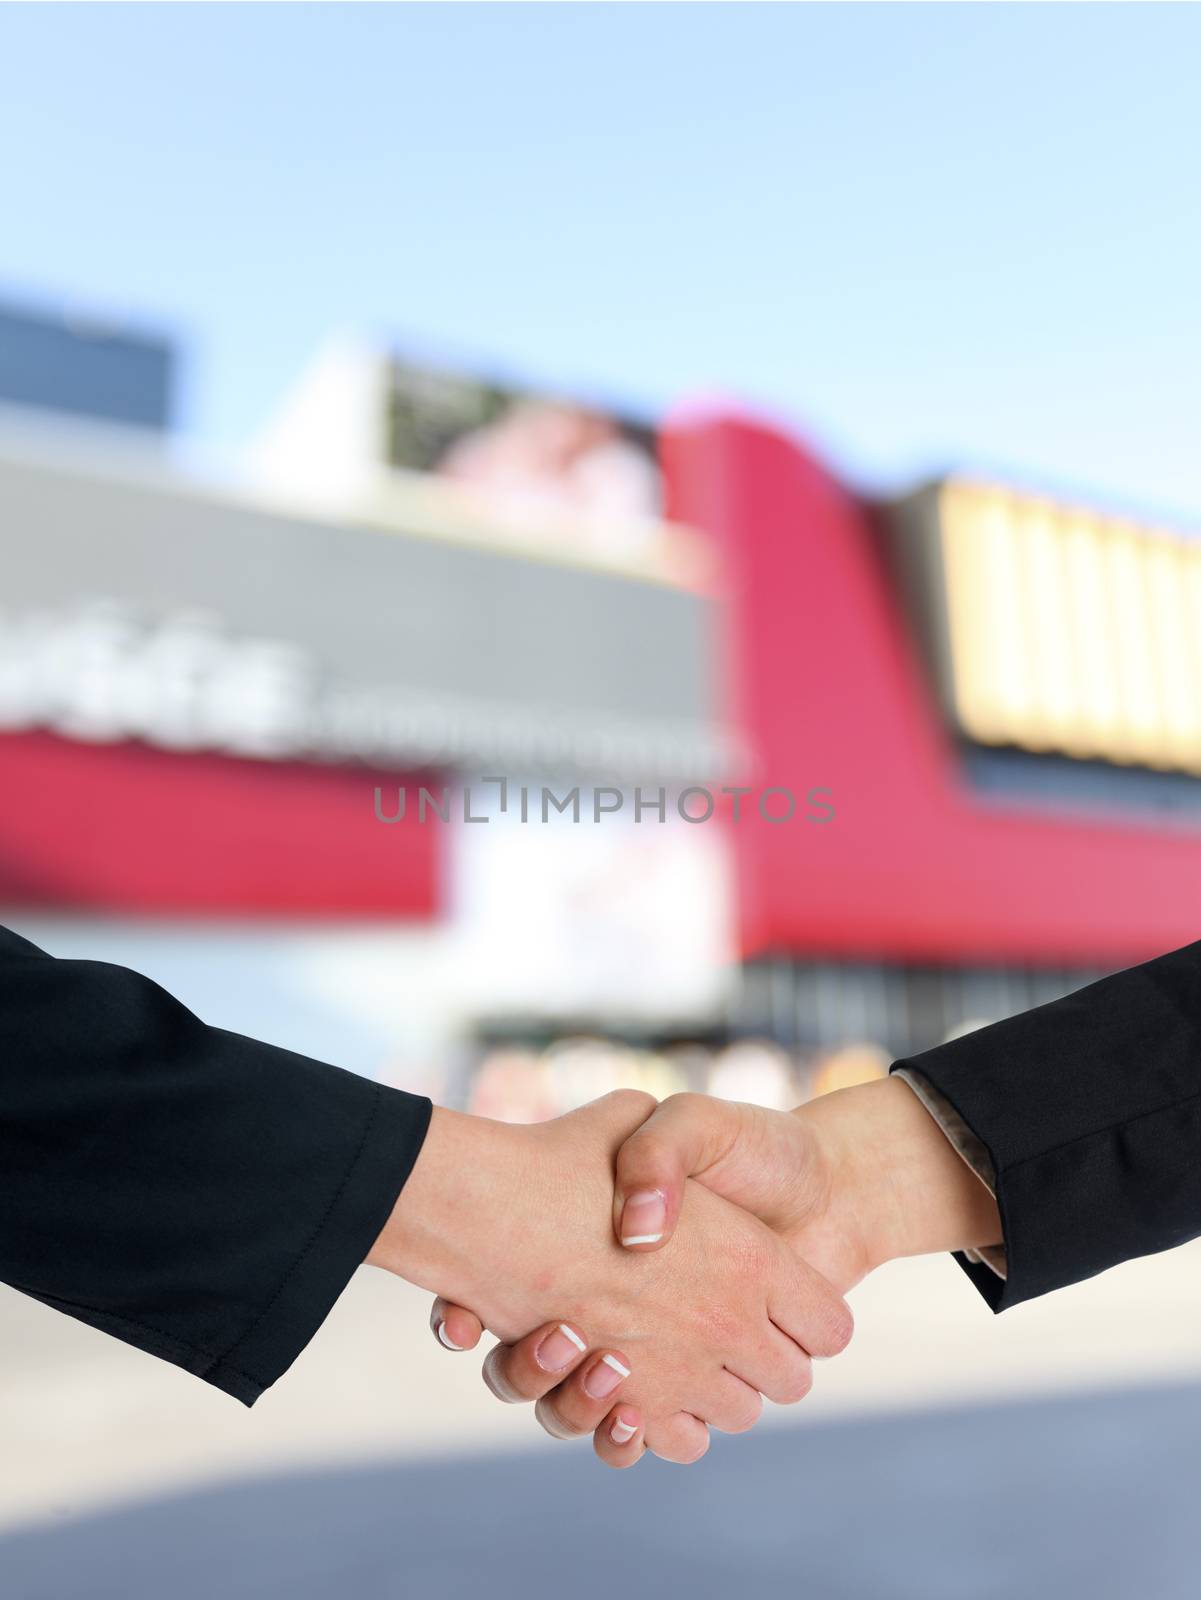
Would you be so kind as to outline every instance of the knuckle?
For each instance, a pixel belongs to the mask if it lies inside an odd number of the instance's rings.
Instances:
[[[831,1357],[842,1353],[850,1344],[854,1331],[854,1318],[850,1308],[844,1301],[834,1299],[828,1307],[822,1319],[819,1334],[819,1348],[813,1352],[824,1357]]]
[[[604,1098],[614,1110],[628,1114],[631,1119],[640,1115],[644,1120],[656,1107],[658,1103],[653,1095],[646,1091],[633,1088],[620,1088],[609,1092]]]
[[[781,1390],[779,1399],[781,1404],[794,1404],[804,1399],[811,1390],[813,1378],[810,1360],[804,1359],[796,1364],[785,1380]]]
[[[792,1376],[787,1392],[788,1397],[784,1405],[796,1405],[797,1400],[803,1400],[812,1388],[812,1362],[800,1362]]]
[[[756,1393],[732,1412],[727,1424],[722,1431],[734,1434],[747,1432],[755,1426],[761,1418],[763,1405],[762,1397]]]
[[[661,1103],[661,1109],[666,1113],[681,1117],[691,1117],[703,1114],[708,1110],[707,1097],[692,1091],[681,1091],[670,1096]]]
[[[700,1459],[708,1451],[710,1440],[709,1431],[706,1425],[695,1418],[680,1416],[660,1428],[653,1443],[648,1442],[653,1453],[661,1459],[674,1464],[689,1465]]]
[[[836,1316],[832,1339],[836,1354],[840,1353],[848,1347],[854,1335],[855,1328],[854,1315],[849,1306],[844,1303],[840,1306]]]

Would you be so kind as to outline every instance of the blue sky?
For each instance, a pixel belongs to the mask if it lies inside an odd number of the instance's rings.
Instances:
[[[1201,10],[1191,6],[85,6],[0,5],[0,292],[124,313],[176,330],[189,349],[184,425],[197,441],[225,449],[250,437],[324,335],[344,326],[374,329],[501,370],[654,409],[696,391],[736,394],[793,419],[863,482],[893,485],[950,462],[983,465],[1201,523],[1201,95]]]

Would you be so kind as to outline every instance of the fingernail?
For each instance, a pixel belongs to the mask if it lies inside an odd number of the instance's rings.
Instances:
[[[562,1370],[577,1356],[586,1350],[586,1344],[572,1328],[565,1324],[560,1324],[541,1341],[535,1352],[535,1360],[543,1370],[553,1372]]]
[[[603,1399],[611,1395],[622,1381],[631,1374],[629,1369],[613,1356],[606,1353],[585,1377],[583,1385],[585,1392],[592,1398]]]
[[[626,1445],[634,1436],[638,1430],[637,1426],[626,1423],[617,1416],[612,1423],[609,1431],[612,1442],[617,1445]]]
[[[635,1192],[627,1197],[622,1213],[621,1226],[621,1242],[623,1246],[638,1244],[656,1243],[662,1238],[666,1223],[666,1202],[664,1194],[657,1190]]]
[[[436,1336],[443,1347],[451,1351],[460,1352],[467,1348],[457,1344],[450,1339],[445,1330],[444,1322],[440,1320],[435,1325]]]

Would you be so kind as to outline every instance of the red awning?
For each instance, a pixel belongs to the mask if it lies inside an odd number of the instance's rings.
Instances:
[[[365,768],[247,760],[220,755],[166,752],[138,744],[90,745],[43,733],[0,735],[0,900],[7,906],[51,906],[125,912],[224,913],[431,917],[440,909],[440,826],[408,816],[394,825],[381,824],[374,815],[374,786],[384,788],[384,812],[391,812],[398,782],[413,786],[433,779],[378,772]]]

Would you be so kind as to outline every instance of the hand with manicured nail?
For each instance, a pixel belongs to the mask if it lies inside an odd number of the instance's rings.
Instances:
[[[595,1453],[608,1465],[621,1469],[635,1464],[645,1452],[640,1409],[624,1401],[618,1391],[632,1372],[623,1352],[591,1350],[580,1328],[558,1323],[540,1328],[513,1345],[496,1344],[484,1359],[483,1378],[490,1391],[506,1403],[535,1402],[538,1421],[556,1439],[593,1433]],[[484,1330],[474,1314],[436,1298],[431,1315],[431,1326],[444,1347],[459,1350],[474,1349]]]
[[[626,1248],[641,1251],[660,1249],[676,1227],[686,1178],[756,1214],[842,1293],[881,1264],[901,1256],[992,1246],[1002,1238],[996,1202],[907,1084],[894,1077],[824,1095],[788,1113],[686,1093],[663,1102],[624,1144],[615,1163],[614,1230]]]
[[[654,1105],[649,1096],[625,1090],[549,1123],[518,1127],[436,1110],[420,1159],[370,1259],[479,1313],[482,1322],[507,1342],[519,1340],[530,1327],[586,1328],[590,1355],[551,1399],[540,1397],[540,1421],[560,1433],[594,1427],[618,1398],[640,1418],[647,1447],[669,1460],[692,1461],[707,1448],[709,1423],[729,1432],[748,1428],[759,1415],[762,1394],[783,1401],[798,1399],[810,1387],[809,1355],[837,1353],[850,1337],[850,1314],[841,1299],[758,1220],[698,1185],[685,1181],[674,1238],[651,1256],[620,1248],[612,1238],[611,1219],[613,1157]],[[435,1320],[442,1343],[461,1347],[473,1341],[458,1315],[445,1307]],[[510,1372],[524,1357],[491,1357],[490,1377],[516,1397],[529,1392]],[[564,1384],[561,1371],[547,1392]]]
[[[883,1262],[900,1256],[989,1246],[1001,1238],[995,1199],[959,1155],[907,1085],[895,1078],[826,1095],[788,1113],[691,1094],[678,1095],[660,1104],[622,1146],[616,1158],[613,1215],[614,1236],[630,1253],[647,1254],[663,1249],[677,1228],[688,1179],[757,1215],[842,1293]],[[461,1307],[442,1308],[467,1341],[478,1339],[479,1322]]]
[[[757,1215],[803,1253],[812,1266],[815,1250],[824,1271],[835,1272],[848,1286],[862,1275],[855,1264],[855,1241],[843,1235],[843,1223],[835,1217],[828,1229],[821,1224],[829,1188],[826,1153],[807,1122],[791,1115],[696,1095],[678,1095],[656,1107],[623,1144],[616,1157],[612,1215],[615,1238],[631,1254],[649,1254],[665,1248],[676,1229],[689,1177]],[[496,1347],[489,1359],[494,1374],[510,1374],[504,1399],[537,1399],[539,1419],[556,1436],[592,1430],[598,1456],[613,1466],[631,1465],[642,1452],[615,1447],[611,1415],[594,1415],[580,1401],[573,1381],[556,1385],[532,1368],[528,1349],[537,1334],[516,1345]],[[437,1301],[431,1322],[442,1341],[474,1348],[482,1331],[478,1319],[464,1307]]]

